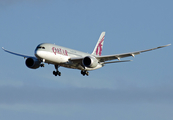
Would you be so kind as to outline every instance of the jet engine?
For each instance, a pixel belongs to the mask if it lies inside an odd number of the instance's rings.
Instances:
[[[40,67],[40,63],[42,63],[36,58],[27,58],[25,62],[25,63],[27,67],[32,69],[36,69]]]
[[[84,66],[91,68],[95,68],[98,64],[98,61],[95,57],[91,56],[86,56],[83,60],[82,62]]]

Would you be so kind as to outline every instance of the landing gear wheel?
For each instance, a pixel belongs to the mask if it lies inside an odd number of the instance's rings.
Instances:
[[[54,70],[53,73],[53,75],[57,76],[57,74]]]
[[[53,75],[57,76],[57,75],[61,76],[61,72],[58,71],[58,67],[60,66],[56,65],[55,66],[56,71],[53,71]]]
[[[57,75],[61,76],[61,72],[57,71],[53,71],[53,75],[57,76]]]
[[[89,76],[89,72],[87,71],[81,71],[81,73],[84,77],[85,75]]]
[[[81,71],[81,74],[84,76],[85,75],[83,71]]]
[[[57,71],[57,73],[60,77],[61,76],[61,72]]]
[[[87,71],[86,70],[86,75],[89,76],[89,72]]]
[[[39,66],[43,67],[46,65],[42,64]]]

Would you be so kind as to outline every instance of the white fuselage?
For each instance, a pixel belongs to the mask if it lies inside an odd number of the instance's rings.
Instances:
[[[79,58],[89,56],[93,56],[90,54],[86,53],[75,50],[60,46],[53,44],[45,43],[41,43],[43,44],[39,44],[35,50],[35,55],[38,59],[42,59],[42,61],[49,64],[53,64],[69,68],[84,70],[93,70],[103,67],[101,66],[103,65],[99,64],[94,68],[90,68],[83,66],[80,64],[73,62],[70,61],[71,58]],[[81,62],[82,64],[82,61]]]

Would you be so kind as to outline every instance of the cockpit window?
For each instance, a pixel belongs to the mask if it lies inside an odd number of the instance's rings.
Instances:
[[[39,46],[38,45],[37,49],[41,48],[39,49],[45,49],[45,47]]]

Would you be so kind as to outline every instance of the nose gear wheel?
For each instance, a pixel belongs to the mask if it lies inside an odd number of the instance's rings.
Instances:
[[[44,64],[40,64],[41,68],[42,67],[46,66]]]

